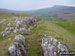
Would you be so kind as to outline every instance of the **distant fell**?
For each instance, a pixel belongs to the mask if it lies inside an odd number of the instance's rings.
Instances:
[[[32,14],[39,16],[52,17],[58,18],[64,21],[75,21],[75,7],[63,6],[57,5],[49,8],[45,8],[32,11],[31,15]]]
[[[55,6],[47,8],[38,9],[36,10],[24,11],[20,11],[12,10],[4,9],[0,9],[0,15],[5,14],[12,14],[19,13],[32,14],[37,16],[50,17],[54,17],[64,21],[75,21],[75,7],[66,6],[56,5]]]

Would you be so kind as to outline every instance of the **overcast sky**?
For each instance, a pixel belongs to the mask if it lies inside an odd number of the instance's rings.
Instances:
[[[22,11],[31,10],[43,8],[51,7],[55,5],[60,5],[71,6],[75,6],[75,0],[0,0],[0,8],[8,9],[13,10],[24,10]]]

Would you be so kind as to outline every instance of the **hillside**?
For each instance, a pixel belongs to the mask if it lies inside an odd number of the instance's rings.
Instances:
[[[75,7],[63,6],[61,6],[57,5],[49,8],[45,8],[32,11],[31,14],[38,15],[39,16],[43,16],[47,18],[48,17],[53,17],[61,19],[59,20],[68,21],[75,21]]]
[[[52,17],[57,18],[62,21],[75,21],[75,7],[63,6],[58,5],[48,8],[44,8],[36,10],[24,11],[18,11],[5,9],[0,9],[0,14],[9,14],[20,13],[33,14],[37,16],[40,16],[44,18],[48,18]]]
[[[4,9],[0,9],[0,15],[9,14],[13,14],[22,13],[26,13],[26,11],[22,11],[12,10]]]
[[[0,9],[0,15],[5,14],[7,14],[12,13],[6,9]]]
[[[24,35],[25,39],[26,46],[27,56],[42,56],[43,52],[42,54],[42,49],[41,45],[44,34],[48,34],[48,35],[53,37],[59,41],[63,44],[67,46],[69,51],[75,51],[75,42],[74,44],[75,38],[75,23],[73,22],[68,22],[54,21],[55,22],[45,20],[41,20],[37,21],[37,22],[36,24],[35,22],[33,26],[32,26],[32,22],[26,26],[28,27],[32,27],[34,28],[31,28],[31,30],[27,32],[25,31],[27,30],[22,31],[27,33],[24,33],[27,35]],[[2,32],[7,28],[11,27],[15,27],[15,25],[16,19],[20,21],[24,18],[32,18],[33,16],[34,15],[22,14],[15,14],[15,16],[10,14],[11,15],[1,15],[0,18],[0,27],[1,25],[0,30],[0,34]],[[9,56],[8,49],[13,43],[15,41],[14,38],[15,36],[21,33],[21,32],[14,33],[12,30],[11,33],[10,33],[5,36],[0,35],[0,55],[3,56]],[[19,29],[23,27],[24,26],[20,26]],[[33,20],[38,18],[34,17]],[[11,25],[8,23],[12,23],[12,24]],[[37,27],[33,27],[34,26],[34,25]],[[11,22],[15,22],[13,23]],[[36,25],[37,24],[37,26]]]

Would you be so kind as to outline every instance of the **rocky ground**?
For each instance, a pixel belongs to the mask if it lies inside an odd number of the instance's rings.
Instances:
[[[19,31],[19,35],[15,36],[15,40],[14,38],[15,41],[13,45],[9,47],[8,51],[9,51],[10,56],[26,56],[26,51],[25,42],[25,38],[23,37],[29,33],[26,33],[32,29],[32,28],[37,26],[37,19],[33,19],[32,17],[28,18],[26,17],[22,18],[22,16],[19,20],[19,18],[15,20],[15,22],[12,23],[15,23],[16,21],[16,26],[15,28],[6,28],[6,31],[4,32],[2,32],[2,36],[4,36],[10,33],[11,29],[13,31],[11,32],[18,33]],[[6,26],[10,26],[11,23],[10,23]],[[11,40],[10,38],[9,40]],[[9,32],[8,33],[8,31],[9,31]],[[24,36],[23,36],[23,35],[24,35]]]
[[[27,31],[31,30],[33,27],[32,26],[36,27],[36,22],[37,20],[32,18],[31,16],[31,18],[23,17],[17,18],[19,17],[13,17],[16,19],[14,21],[10,21],[7,25],[8,26],[4,29],[5,30],[0,33],[2,36],[5,36],[12,32],[15,33],[19,33],[23,35],[25,35]],[[4,19],[0,21],[0,23],[3,23],[7,20]],[[10,26],[13,25],[15,26]]]
[[[37,21],[40,20],[33,17],[13,17],[14,19],[13,21],[11,17],[10,20],[11,18],[10,22],[9,20],[7,24],[5,24],[6,27],[2,29],[4,30],[0,32],[0,36],[2,37],[6,37],[7,36],[12,34],[10,33],[16,34],[14,38],[13,36],[14,39],[13,43],[8,49],[9,55],[12,56],[26,56],[26,52],[25,43],[25,37],[23,37],[29,34],[28,32],[33,28],[37,27]],[[7,22],[6,20],[7,19],[2,19],[1,21],[0,19],[0,24],[4,24],[3,23]],[[11,37],[7,39],[10,41],[13,39]],[[3,25],[1,25],[1,26],[2,26]]]
[[[29,16],[23,16],[17,17],[19,16],[15,16],[11,17],[9,19],[9,17],[5,19],[0,19],[0,28],[1,26],[0,31],[0,55],[3,56],[58,56],[60,51],[63,51],[74,50],[75,46],[74,40],[75,42],[74,36],[71,34],[65,29],[59,26],[53,22],[46,21],[38,19],[38,17],[32,16],[27,17]]]

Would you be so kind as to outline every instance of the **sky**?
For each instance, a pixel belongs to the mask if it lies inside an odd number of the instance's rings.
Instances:
[[[33,10],[38,9],[51,7],[55,5],[59,5],[70,6],[75,6],[75,0],[0,0],[0,8],[4,9],[17,10],[25,11],[29,10]]]

